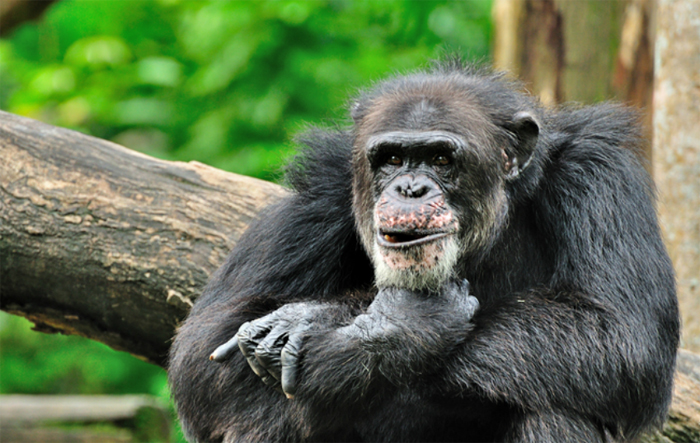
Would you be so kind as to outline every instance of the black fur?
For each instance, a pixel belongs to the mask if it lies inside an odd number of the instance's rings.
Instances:
[[[406,328],[405,342],[369,347],[338,332],[364,312],[375,296],[373,269],[360,237],[353,213],[353,145],[358,130],[312,130],[299,140],[307,147],[286,174],[294,194],[268,210],[254,223],[210,283],[177,334],[171,353],[169,378],[180,416],[190,436],[198,441],[480,441],[541,442],[629,440],[664,420],[670,400],[679,323],[673,271],[658,229],[651,182],[632,151],[641,143],[636,115],[624,107],[607,104],[577,109],[545,110],[500,77],[448,62],[431,71],[388,81],[360,96],[352,112],[356,121],[365,117],[373,100],[423,82],[456,83],[473,97],[479,112],[493,124],[493,140],[509,140],[508,121],[516,111],[529,109],[540,123],[540,134],[531,163],[518,179],[505,184],[508,197],[507,221],[488,246],[463,256],[457,275],[468,280],[481,306],[461,336],[438,354],[430,346],[438,346],[445,334],[461,334],[449,324],[449,314],[414,305],[397,314],[399,325]],[[207,360],[211,352],[234,335],[241,325],[297,301],[310,301],[322,307],[304,344],[297,395],[292,400],[262,383],[239,353],[220,364]],[[483,127],[456,128],[467,136]],[[429,348],[407,344],[416,337]]]

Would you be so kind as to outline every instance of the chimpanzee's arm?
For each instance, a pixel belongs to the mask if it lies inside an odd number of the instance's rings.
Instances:
[[[615,132],[603,125],[614,125],[615,118],[595,115],[596,110],[581,110],[569,117],[571,124],[579,125],[594,117],[587,137],[564,143],[561,151],[552,153],[553,161],[541,190],[529,204],[534,208],[539,241],[553,251],[554,271],[548,286],[536,287],[525,292],[484,304],[476,318],[472,337],[445,369],[446,382],[465,389],[477,389],[491,398],[504,400],[527,411],[560,410],[589,419],[631,438],[645,426],[663,420],[671,396],[659,396],[659,392],[670,393],[679,329],[673,270],[660,236],[649,181],[631,151],[616,145]]]
[[[318,359],[317,377],[307,374],[307,398],[328,404],[325,397],[332,396],[346,405],[354,399],[361,398],[366,386],[351,377],[342,374],[343,370],[359,363],[366,373],[363,378],[367,380],[378,375],[371,372],[376,369],[395,386],[405,385],[423,374],[431,372],[465,340],[471,327],[470,321],[478,307],[478,300],[469,294],[468,281],[450,282],[437,293],[411,291],[406,289],[388,288],[380,290],[365,312],[355,318],[347,326],[336,328],[328,314],[339,311],[337,306],[312,302],[290,303],[264,317],[244,324],[233,339],[215,350],[211,358],[218,361],[224,361],[240,349],[254,372],[268,385],[280,388],[291,399],[296,392],[300,373],[300,361],[305,357],[304,371]],[[349,361],[337,368],[327,365],[337,357],[332,354],[340,354]],[[347,383],[329,383],[328,374],[341,372],[340,378]],[[318,392],[321,398],[314,398],[313,391]]]
[[[372,300],[374,293],[369,291],[373,278],[372,267],[356,236],[351,204],[350,141],[347,133],[311,133],[307,144],[322,144],[322,149],[313,150],[296,165],[313,164],[317,173],[291,172],[288,177],[296,192],[268,210],[253,222],[225,263],[215,274],[179,330],[171,349],[169,378],[183,428],[199,441],[210,441],[226,436],[231,439],[266,441],[301,439],[306,430],[299,422],[300,406],[261,382],[240,353],[221,364],[209,360],[209,354],[236,334],[242,324],[262,317],[286,304],[306,300],[331,306],[319,319],[318,326],[341,327],[350,323]]]
[[[259,235],[261,230],[267,231],[278,220],[290,220],[288,211],[305,209],[297,199],[281,205],[262,220],[263,224],[253,226],[225,267],[220,270],[181,328],[172,349],[169,375],[183,426],[204,442],[226,434],[230,439],[255,440],[299,439],[352,428],[351,422],[372,413],[372,408],[393,395],[399,387],[403,390],[423,373],[436,367],[468,336],[469,320],[477,306],[476,299],[469,296],[466,283],[453,283],[440,294],[430,295],[386,288],[378,293],[360,289],[340,291],[335,297],[321,284],[314,286],[291,278],[278,288],[279,294],[260,295],[264,287],[276,288],[276,275],[282,274],[274,263],[257,274],[241,272],[250,264],[268,258],[259,256],[265,247],[248,249],[248,245],[288,238],[282,233],[277,237]],[[249,361],[256,365],[255,348],[268,337],[264,345],[281,356],[281,350],[275,348],[278,337],[301,352],[289,365],[295,399],[289,400],[275,389],[274,376],[283,381],[282,370],[267,362],[268,372],[266,367],[256,369],[271,386],[267,386],[249,366]],[[247,324],[256,326],[245,334],[247,356],[235,351],[221,363],[209,361],[210,354]],[[305,269],[306,274],[326,272],[327,260],[310,260],[317,268]],[[308,223],[307,229],[316,225],[306,221],[297,225],[296,234]],[[308,254],[318,253],[316,249],[296,246]],[[281,292],[288,286],[294,287],[292,293]]]

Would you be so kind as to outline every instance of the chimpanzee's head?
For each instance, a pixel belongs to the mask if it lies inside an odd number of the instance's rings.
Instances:
[[[467,254],[476,255],[492,244],[507,222],[509,209],[513,199],[513,183],[522,179],[521,173],[527,168],[537,144],[539,126],[535,117],[536,105],[510,90],[497,76],[476,76],[464,71],[450,69],[428,74],[419,74],[384,83],[359,98],[353,108],[355,137],[353,158],[354,176],[354,212],[364,245],[373,260],[377,285],[404,287],[415,289],[436,289],[455,274],[459,260]]]

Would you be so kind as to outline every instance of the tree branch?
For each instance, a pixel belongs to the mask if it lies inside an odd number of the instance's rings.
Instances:
[[[39,18],[50,5],[57,0],[3,0],[0,4],[0,36],[6,36],[18,26],[25,22]]]
[[[127,351],[150,362],[163,365],[176,324],[184,317],[211,274],[222,262],[248,224],[261,208],[285,193],[281,187],[267,182],[224,172],[196,162],[184,163],[158,160],[105,141],[0,111],[0,298],[0,309],[26,317],[35,323],[37,330],[80,335],[100,341],[116,349]]]

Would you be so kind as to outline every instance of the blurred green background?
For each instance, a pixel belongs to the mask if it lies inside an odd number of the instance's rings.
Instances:
[[[488,62],[492,35],[490,0],[464,1],[224,1],[130,0],[76,1],[62,0],[52,5],[38,22],[25,23],[0,40],[0,109],[104,138],[156,157],[183,161],[196,160],[226,170],[270,180],[277,179],[279,168],[295,149],[290,140],[310,124],[329,124],[346,121],[346,102],[354,91],[388,75],[423,67],[446,52],[462,54],[467,59]],[[164,370],[80,337],[51,336],[30,331],[30,322],[0,312],[0,393],[112,394],[127,393],[148,393],[170,401]]]

